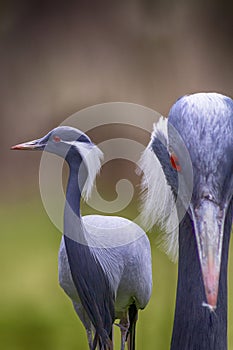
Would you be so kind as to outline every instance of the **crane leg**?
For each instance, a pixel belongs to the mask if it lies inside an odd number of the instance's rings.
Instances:
[[[135,350],[135,343],[136,329],[136,325],[138,317],[138,311],[135,304],[131,304],[129,308],[129,317],[130,325],[127,337],[127,342],[128,350]]]
[[[114,329],[112,325],[110,340],[111,340],[112,348],[112,350],[113,350],[114,338]]]
[[[121,350],[124,350],[125,348],[125,344],[128,331],[130,324],[128,314],[127,312],[121,319],[119,325],[121,333]]]

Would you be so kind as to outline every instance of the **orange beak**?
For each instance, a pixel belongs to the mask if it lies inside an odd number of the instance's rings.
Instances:
[[[15,145],[11,147],[11,150],[42,150],[44,147],[45,146],[39,143],[40,140],[34,140],[32,141],[31,141]]]
[[[225,213],[223,213],[218,205],[211,201],[204,199],[196,209],[191,208],[194,224],[195,233],[198,249],[198,251],[206,297],[207,305],[210,309],[214,310],[217,306],[218,294],[219,280],[221,264],[222,247],[224,223]]]

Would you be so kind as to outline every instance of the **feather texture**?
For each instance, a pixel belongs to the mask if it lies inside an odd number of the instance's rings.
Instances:
[[[156,155],[153,151],[152,146],[154,140],[158,139],[168,150],[167,118],[161,117],[156,125],[154,123],[154,129],[151,138],[151,140],[141,157],[139,164],[140,171],[143,173],[141,185],[142,194],[141,197],[141,208],[140,221],[149,231],[154,225],[158,225],[162,232],[162,234],[159,238],[159,242],[161,246],[173,261],[176,261],[178,256],[178,219],[175,202],[175,198],[171,189],[168,183],[161,164]]]
[[[84,200],[88,200],[90,197],[96,177],[100,170],[101,166],[101,162],[103,159],[103,154],[101,150],[95,145],[91,143],[87,143],[76,141],[73,143],[80,154],[87,169],[87,178],[84,185],[82,192],[82,197],[83,195]],[[82,168],[82,164],[81,163],[80,169]]]

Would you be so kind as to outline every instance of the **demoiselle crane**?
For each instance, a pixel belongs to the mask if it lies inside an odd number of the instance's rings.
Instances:
[[[159,121],[154,127],[150,142],[141,159],[141,167],[144,172],[142,183],[144,191],[142,216],[150,227],[156,223],[163,226],[164,231],[164,243],[169,254],[173,256],[177,255],[177,245],[179,250],[178,271],[178,278],[175,315],[171,345],[171,350],[227,350],[227,270],[229,243],[232,224],[233,202],[233,100],[220,94],[214,93],[198,93],[180,98],[172,107],[169,113],[168,119],[161,117]],[[176,221],[167,215],[172,202],[177,204],[177,217],[179,224],[177,231],[172,225]],[[186,199],[191,189],[190,203],[186,203]],[[178,217],[183,208],[185,208],[183,216]]]
[[[61,286],[72,301],[75,309],[86,330],[90,349],[94,350],[97,346],[104,350],[113,348],[112,337],[112,327],[115,319],[120,319],[121,339],[121,349],[124,349],[126,338],[128,338],[129,350],[135,349],[135,331],[138,309],[144,309],[150,298],[152,286],[151,256],[150,243],[145,233],[139,226],[125,218],[113,216],[89,215],[82,217],[80,211],[80,205],[81,193],[86,200],[90,195],[93,184],[101,166],[102,153],[98,147],[92,143],[89,137],[80,130],[66,126],[59,126],[40,139],[16,145],[11,148],[17,150],[44,150],[57,155],[65,159],[69,166],[69,176],[66,194],[66,200],[64,212],[64,230],[59,253],[59,281]]]

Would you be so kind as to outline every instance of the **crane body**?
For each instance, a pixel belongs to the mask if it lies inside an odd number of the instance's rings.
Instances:
[[[43,150],[58,155],[66,160],[70,170],[66,193],[66,199],[64,211],[64,230],[59,252],[59,282],[61,286],[72,301],[74,308],[86,330],[89,346],[93,350],[98,346],[102,350],[112,349],[112,327],[115,319],[120,319],[121,339],[121,349],[123,350],[128,335],[130,350],[135,350],[135,331],[138,309],[143,309],[147,304],[150,298],[152,286],[151,255],[150,244],[145,232],[136,224],[126,218],[94,215],[81,216],[80,209],[81,193],[86,200],[90,194],[95,178],[101,166],[102,153],[85,134],[76,128],[62,126],[56,128],[40,139],[13,146],[12,149],[31,150]]]
[[[134,241],[122,246],[111,248],[98,248],[92,247],[89,252],[95,260],[101,264],[101,269],[104,275],[108,276],[111,290],[114,292],[113,298],[114,302],[114,319],[120,319],[123,326],[128,327],[128,310],[131,304],[135,305],[136,309],[142,309],[147,305],[151,292],[151,287],[148,285],[151,283],[150,266],[151,262],[150,257],[150,248],[146,237],[144,235]],[[92,334],[93,327],[86,311],[82,306],[71,272],[71,265],[73,268],[73,274],[79,275],[78,269],[80,265],[80,258],[82,262],[87,268],[89,258],[86,262],[85,255],[80,253],[85,246],[73,241],[71,242],[75,247],[74,251],[75,257],[79,262],[74,266],[74,259],[69,264],[67,252],[65,237],[63,237],[61,243],[59,253],[59,283],[66,293],[71,299],[77,313],[85,326],[90,344],[91,344]],[[118,235],[127,235],[127,228],[123,232],[119,232],[119,227],[126,228],[129,224],[133,230],[132,224],[134,223],[120,217],[107,217],[108,221],[107,224],[103,215],[88,215],[83,217],[83,223],[84,227],[93,226],[93,224],[100,226],[95,227],[96,241],[101,245],[111,238],[115,239],[115,227],[118,227]],[[95,290],[102,292],[102,286],[98,275],[95,270],[90,272],[92,277],[92,284],[95,284]],[[69,237],[68,240],[68,249],[72,249],[69,245]],[[139,229],[136,225],[134,229]],[[77,255],[77,250],[81,255]],[[103,234],[103,225],[105,233]],[[139,279],[142,282],[138,283]],[[114,230],[112,230],[113,224]]]
[[[149,179],[149,189],[144,198],[144,208],[142,215],[147,218],[151,225],[163,222],[165,230],[164,241],[167,250],[172,257],[179,255],[178,278],[175,315],[171,345],[171,350],[227,350],[227,270],[228,254],[233,212],[233,103],[232,99],[217,93],[199,93],[182,97],[172,106],[167,119],[162,117],[154,129],[150,144],[142,157],[141,164]],[[167,209],[172,198],[177,210],[177,223],[178,229],[172,229],[173,219],[167,220]],[[163,209],[159,208],[154,195],[160,190],[160,201],[165,204]],[[158,179],[160,175],[164,178],[158,183],[163,185],[161,190],[150,174],[154,172]],[[182,206],[186,208],[185,216],[179,217]],[[191,189],[191,196],[188,205],[185,201]],[[146,187],[145,175],[142,186]],[[154,157],[154,163],[150,160]]]

